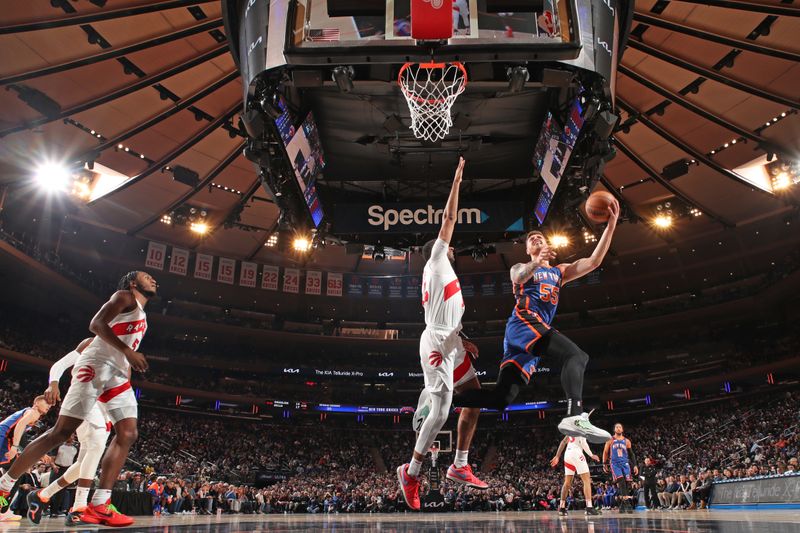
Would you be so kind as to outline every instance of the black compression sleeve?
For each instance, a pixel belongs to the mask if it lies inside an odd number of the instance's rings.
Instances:
[[[632,448],[628,448],[629,459],[629,463],[630,461],[631,468],[638,465],[638,464],[635,453]]]

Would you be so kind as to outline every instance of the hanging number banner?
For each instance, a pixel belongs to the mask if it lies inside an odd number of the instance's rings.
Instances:
[[[185,276],[188,270],[189,255],[189,251],[181,248],[173,247],[171,257],[169,269],[169,273]]]
[[[250,262],[242,262],[240,268],[240,272],[239,283],[241,286],[253,288],[256,286],[257,270],[257,264]]]
[[[327,273],[327,296],[332,296],[341,297],[343,293],[343,277],[341,273]]]
[[[295,294],[299,292],[299,269],[288,268],[284,270],[283,291],[289,293],[295,293]]]
[[[228,258],[221,257],[223,258],[219,258],[219,266],[217,278],[217,281],[228,284],[234,284],[235,260]]]
[[[198,253],[196,257],[195,268],[195,278],[207,280],[211,280],[214,257],[210,255],[202,254]]]
[[[263,268],[261,288],[268,290],[277,291],[279,283],[279,267],[273,266],[264,265]]]
[[[163,270],[166,256],[166,246],[165,244],[149,241],[145,265],[148,268]]]
[[[322,272],[318,271],[307,271],[306,274],[305,293],[312,295],[321,295],[322,281]]]

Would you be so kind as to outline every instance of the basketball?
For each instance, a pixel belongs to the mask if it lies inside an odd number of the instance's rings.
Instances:
[[[609,217],[609,207],[614,204],[616,200],[613,195],[605,191],[596,191],[590,195],[585,204],[585,211],[588,218],[595,223],[604,223],[608,221]]]

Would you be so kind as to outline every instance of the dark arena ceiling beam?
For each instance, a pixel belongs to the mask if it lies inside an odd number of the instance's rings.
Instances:
[[[669,90],[664,88],[646,77],[623,65],[619,65],[618,71],[668,100],[689,110],[705,119],[741,136],[762,145],[774,145],[777,151],[789,155],[796,155],[795,150],[788,147],[776,144],[774,141],[767,139],[758,134],[730,122],[708,110],[690,101],[684,97]]]
[[[220,217],[219,222],[213,227],[209,229],[208,233],[212,234],[221,228],[234,211],[238,208],[244,206],[257,191],[261,186],[261,180],[257,178],[247,191],[245,191],[239,200],[229,209],[225,212],[223,217]],[[195,250],[204,242],[205,236],[201,236],[190,248],[191,250]],[[264,227],[259,229],[264,230]]]
[[[207,186],[240,156],[245,144],[242,143],[238,145],[221,161],[194,187],[182,195],[168,206],[161,212],[148,218],[148,219],[131,229],[127,231],[127,235],[135,235],[150,225],[160,220],[161,216],[174,210],[186,202],[193,196]]]
[[[719,7],[751,12],[771,15],[796,17],[800,16],[800,7],[783,4],[783,5],[768,4],[743,0],[675,0],[685,3],[692,3],[707,6]]]
[[[666,179],[619,139],[619,137],[614,137],[614,143],[620,150],[623,154],[647,174],[655,181],[684,202],[699,209],[705,214],[726,227],[734,227],[735,224],[716,213],[707,206],[700,203],[686,194]]]
[[[49,66],[35,70],[8,76],[0,79],[0,86],[13,83],[17,83],[28,80],[58,73],[94,64],[158,46],[217,28],[223,25],[223,19],[219,18],[204,23],[157,37],[140,41],[130,45],[71,61]]]
[[[705,30],[701,30],[693,27],[637,12],[634,15],[634,21],[644,24],[659,27],[671,31],[739,49],[782,59],[794,62],[800,62],[800,54],[788,51],[763,46],[747,40],[743,40],[722,36]]]
[[[203,99],[239,77],[239,72],[232,72],[227,74],[213,84],[202,89],[191,96],[179,101],[176,105],[120,134],[91,149],[76,159],[82,162],[93,160],[102,152],[117,145],[122,142],[152,127]]]
[[[34,31],[78,25],[89,24],[109,20],[150,13],[208,3],[216,2],[219,0],[166,0],[139,6],[125,8],[104,10],[88,14],[47,20],[23,22],[0,27],[0,35]]]
[[[750,189],[774,198],[772,194],[755,186],[709,157],[704,153],[679,139],[677,137],[654,122],[642,112],[638,110],[618,96],[617,101],[618,105],[630,115],[635,118],[641,123],[687,154],[692,156],[695,160],[702,163],[734,181],[739,183]]]
[[[190,60],[155,74],[150,75],[140,79],[134,83],[111,92],[102,96],[80,104],[49,117],[42,117],[0,130],[0,137],[30,129],[86,111],[160,82],[175,75],[191,69],[229,51],[227,44],[223,44],[205,53]]]
[[[220,127],[240,110],[241,106],[241,102],[236,101],[225,113],[221,115],[192,137],[156,161],[141,173],[131,178],[123,183],[118,187],[107,194],[88,203],[90,205],[107,199],[137,183],[151,175],[161,170],[172,161],[187,151],[214,131]]]
[[[782,96],[729,77],[722,74],[717,71],[696,65],[690,62],[659,50],[639,40],[633,39],[628,40],[628,46],[656,58],[689,71],[693,72],[698,75],[726,85],[746,93],[795,109],[800,109],[800,100],[796,100]]]

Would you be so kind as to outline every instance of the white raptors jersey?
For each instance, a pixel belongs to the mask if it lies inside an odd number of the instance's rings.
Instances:
[[[147,329],[146,314],[137,300],[137,307],[130,312],[118,314],[109,324],[114,334],[127,346],[136,351]],[[76,363],[76,367],[91,362],[107,363],[127,376],[130,370],[130,365],[123,354],[100,338],[96,336],[83,352]]]
[[[585,450],[589,454],[589,449],[587,441],[584,437],[569,437],[569,441],[566,448],[565,456],[579,455],[577,456],[583,455]]]
[[[440,330],[448,333],[461,331],[461,320],[464,313],[464,303],[460,285],[457,277],[447,256],[449,247],[448,243],[438,238],[433,247],[431,256],[424,268],[422,282],[422,302],[424,310],[426,327],[431,329]]]

